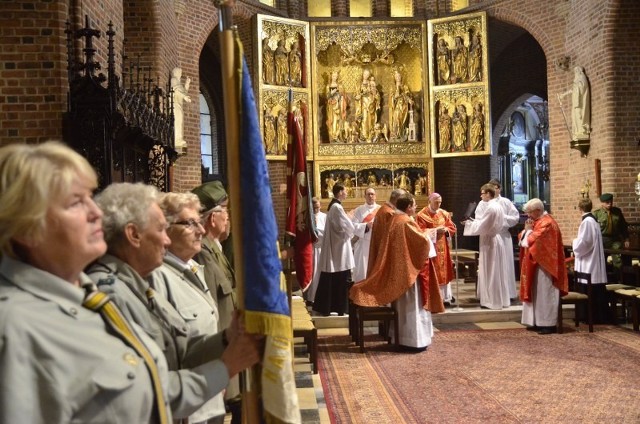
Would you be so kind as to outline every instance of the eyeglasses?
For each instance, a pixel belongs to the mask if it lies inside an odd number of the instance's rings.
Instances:
[[[189,220],[187,220],[175,222],[171,225],[181,225],[191,229],[194,230],[198,229],[199,227],[203,227],[204,223],[204,220],[187,219]]]

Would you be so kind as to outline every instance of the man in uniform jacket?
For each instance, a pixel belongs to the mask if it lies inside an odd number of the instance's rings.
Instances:
[[[202,184],[191,191],[198,196],[202,206],[201,215],[205,232],[202,241],[202,250],[194,258],[198,263],[204,266],[204,274],[205,282],[217,306],[219,314],[218,328],[221,332],[230,325],[233,314],[237,307],[237,302],[235,290],[235,278],[233,268],[223,250],[222,242],[230,236],[230,222],[227,208],[228,202],[228,195],[220,181],[212,181]],[[232,424],[241,422],[241,409],[239,383],[238,378],[232,378],[224,396],[232,415]]]
[[[629,238],[628,225],[622,212],[621,209],[613,206],[613,194],[609,193],[604,193],[600,196],[601,208],[594,210],[593,215],[600,226],[602,234],[603,245],[605,249],[629,249]],[[620,255],[613,255],[612,259],[614,268],[620,268],[622,261]]]

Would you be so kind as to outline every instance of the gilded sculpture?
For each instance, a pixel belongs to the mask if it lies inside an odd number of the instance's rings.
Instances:
[[[391,99],[390,110],[390,137],[392,140],[407,141],[408,119],[409,111],[413,106],[414,101],[407,85],[403,83],[402,75],[399,69],[394,69],[393,73],[394,77],[395,85]]]
[[[262,48],[262,58],[263,80],[264,84],[275,84],[275,74],[274,53],[269,44],[269,37],[263,39]]]
[[[478,102],[474,107],[470,128],[471,150],[478,151],[483,150],[484,146],[484,138],[485,140],[484,127],[485,119],[483,111],[483,107],[482,103]]]
[[[326,114],[327,118],[326,123],[329,136],[331,142],[337,142],[344,141],[343,127],[346,119],[347,99],[346,94],[343,87],[339,81],[340,72],[337,68],[331,71],[330,81],[326,88],[326,95],[327,99],[326,106]]]
[[[463,104],[458,104],[453,114],[452,119],[453,149],[456,151],[467,151],[467,130],[468,126],[466,109]]]
[[[491,154],[491,144],[487,112],[490,108],[487,72],[488,60],[486,39],[487,25],[487,17],[485,11],[467,15],[435,19],[428,21],[428,39],[432,41],[428,52],[431,65],[429,74],[430,86],[429,106],[432,154],[436,156],[444,155],[451,156]]]
[[[288,85],[289,79],[288,54],[286,50],[284,40],[280,39],[278,41],[276,49],[274,53],[275,69],[275,83],[278,85]]]
[[[302,54],[299,47],[299,43],[297,41],[293,41],[289,54],[289,72],[291,84],[296,87],[300,87],[302,84]]]

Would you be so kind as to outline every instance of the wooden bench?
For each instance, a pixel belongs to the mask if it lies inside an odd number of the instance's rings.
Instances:
[[[317,336],[317,330],[313,322],[312,318],[307,309],[304,300],[300,298],[292,298],[291,303],[291,309],[293,333],[293,338],[302,338],[306,346],[312,368],[312,373],[317,374],[318,372]]]

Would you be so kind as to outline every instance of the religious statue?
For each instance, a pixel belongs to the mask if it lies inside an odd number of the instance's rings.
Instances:
[[[370,141],[373,135],[373,131],[375,126],[378,121],[378,113],[380,109],[380,105],[381,97],[376,85],[375,77],[371,76],[369,79],[369,88],[367,92],[363,93],[361,101],[362,108],[361,137],[368,141]]]
[[[468,65],[468,51],[464,44],[463,38],[460,36],[456,36],[454,40],[455,40],[455,44],[452,53],[452,62],[453,71],[451,79],[453,83],[462,83],[467,81]]]
[[[372,172],[374,171],[369,171],[369,173],[367,179],[367,185],[370,187],[376,187],[378,183],[376,175]]]
[[[467,141],[467,126],[468,128],[466,109],[464,105],[460,103],[457,107],[453,114],[452,118],[453,148],[456,151],[466,151]]]
[[[299,47],[299,43],[296,41],[292,43],[290,52],[289,53],[289,72],[291,80],[291,84],[294,86],[299,87],[302,85],[302,54]]]
[[[384,143],[388,142],[388,138],[386,134],[386,129],[387,131],[386,123],[383,127],[379,122],[375,124],[371,139],[371,143]]]
[[[278,114],[277,119],[277,146],[278,154],[282,155],[286,154],[287,150],[288,138],[287,115],[285,109],[281,109]]]
[[[296,105],[293,110],[295,121],[298,125],[299,126],[301,135],[304,137],[305,131],[305,126],[303,110],[303,105],[302,103],[299,99],[296,103]]]
[[[262,48],[262,56],[263,78],[263,82],[266,84],[275,84],[275,75],[274,52],[269,45],[269,37],[263,39]]]
[[[399,69],[395,69],[394,74],[395,88],[392,90],[393,94],[391,97],[389,109],[390,113],[390,138],[393,140],[398,140],[405,141],[407,137],[407,129],[408,113],[414,102],[411,96],[408,86],[403,83],[402,75]]]
[[[422,195],[423,191],[423,181],[422,176],[419,175],[415,182],[414,187],[414,194],[415,196]]]
[[[186,143],[184,140],[184,102],[190,103],[191,99],[188,93],[190,86],[191,78],[187,76],[183,85],[182,80],[182,69],[178,67],[172,69],[170,82],[173,96],[174,118],[174,124],[175,146],[176,150],[180,152],[186,148]]]
[[[485,137],[484,126],[485,117],[483,111],[483,106],[481,102],[478,102],[474,107],[470,128],[471,148],[472,151],[482,151],[484,148],[484,141]]]
[[[574,77],[572,89],[562,94],[561,98],[571,93],[572,97],[572,107],[571,112],[572,124],[571,128],[572,134],[572,140],[589,140],[591,130],[590,123],[591,119],[590,108],[590,90],[589,83],[583,68],[577,65],[574,69]]]
[[[334,178],[334,174],[332,173],[325,179],[326,191],[326,196],[330,198],[334,198],[333,191],[333,186],[334,186],[336,182]]]
[[[437,45],[437,58],[438,80],[438,84],[441,85],[448,84],[450,79],[451,64],[450,61],[450,52],[448,44],[444,38],[439,38]]]
[[[447,106],[445,104],[441,104],[440,113],[438,117],[438,145],[440,153],[450,152],[452,148],[451,141],[451,118],[449,114]]]
[[[401,174],[397,177],[396,178],[397,187],[404,190],[409,191],[411,190],[411,181],[407,174],[407,170],[403,170]]]
[[[276,135],[275,118],[265,106],[264,115],[263,113],[264,121],[264,134],[265,150],[266,154],[277,154]]]
[[[350,174],[345,173],[344,175],[343,173],[343,180],[342,184],[344,185],[347,196],[348,197],[353,197],[353,183],[352,178]]]
[[[363,105],[364,101],[364,97],[369,95],[370,89],[370,85],[369,81],[371,76],[371,72],[368,68],[364,68],[362,72],[362,78],[361,83],[354,95],[355,113],[355,118],[360,117],[360,125],[362,125],[363,109],[366,107]]]
[[[482,51],[481,36],[479,32],[475,32],[471,39],[471,43],[469,49],[469,66],[468,81],[473,82],[482,81]]]
[[[339,69],[334,69],[331,73],[330,81],[326,88],[326,94],[327,98],[326,111],[327,118],[326,123],[330,142],[338,142],[343,141],[343,128],[346,117],[347,101],[343,87],[339,82]]]
[[[289,72],[288,65],[288,55],[285,46],[284,40],[279,40],[274,54],[275,66],[275,84],[280,85],[288,85]]]

